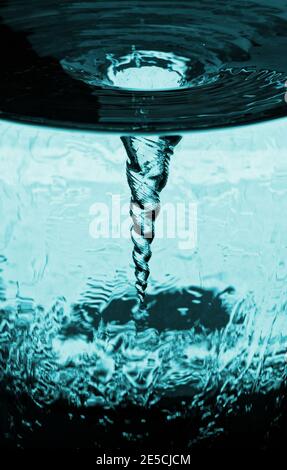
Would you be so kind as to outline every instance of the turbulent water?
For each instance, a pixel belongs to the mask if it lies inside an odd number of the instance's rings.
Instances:
[[[133,270],[130,238],[98,239],[91,237],[87,226],[100,215],[90,209],[97,200],[111,207],[111,194],[118,190],[127,207],[124,217],[128,220],[130,192],[123,169],[125,165],[125,150],[117,136],[95,138],[91,135],[2,125],[1,234],[1,283],[0,360],[2,389],[14,397],[25,394],[42,409],[62,400],[72,407],[89,408],[101,405],[105,411],[130,404],[149,409],[169,398],[183,404],[184,412],[172,410],[165,417],[172,420],[189,410],[198,409],[202,417],[199,435],[209,436],[225,432],[218,420],[221,413],[236,414],[237,406],[243,396],[272,393],[280,389],[286,380],[287,325],[286,308],[286,250],[283,241],[287,228],[283,214],[286,202],[285,125],[246,129],[244,136],[236,129],[229,134],[210,134],[203,144],[200,135],[185,136],[176,148],[167,186],[161,194],[162,204],[168,201],[180,201],[183,196],[198,203],[198,243],[194,249],[180,250],[177,239],[157,239],[155,230],[150,280],[146,300],[149,316],[143,326],[130,317],[136,302]],[[194,169],[193,153],[202,164]],[[34,429],[37,415],[29,423]]]
[[[108,2],[43,2],[15,0],[1,6],[0,40],[10,44],[12,53],[4,51],[0,99],[1,116],[7,119],[100,131],[118,131],[115,135],[80,133],[1,122],[0,187],[1,236],[0,241],[0,372],[2,396],[28,397],[38,410],[47,410],[60,401],[70,409],[118,410],[123,406],[136,406],[137,410],[151,410],[158,405],[166,414],[166,423],[197,409],[200,423],[193,439],[225,433],[219,417],[235,415],[242,407],[247,414],[255,403],[245,404],[246,397],[276,393],[276,404],[283,402],[279,392],[286,384],[287,321],[286,310],[286,221],[282,216],[286,209],[286,133],[284,125],[270,122],[242,130],[235,127],[221,133],[211,129],[286,116],[286,12],[279,1],[238,2],[180,1]],[[160,236],[160,219],[164,227],[164,202],[169,204],[167,226],[182,229],[171,236]],[[20,438],[13,414],[5,431]],[[40,425],[36,416],[24,422],[31,430]],[[210,133],[186,133],[181,141],[181,131],[210,129]],[[131,225],[131,237],[118,230]],[[177,409],[172,411],[162,403],[174,402]],[[137,439],[135,429],[126,438],[131,442]]]
[[[131,233],[134,246],[133,259],[135,264],[136,286],[140,302],[139,311],[145,311],[144,300],[149,274],[149,261],[151,257],[151,244],[154,238],[155,226],[155,221],[160,209],[160,193],[166,184],[168,179],[170,157],[172,156],[174,148],[180,140],[180,137],[172,136],[174,137],[143,138],[129,137],[123,137],[122,140],[126,149],[128,157],[127,168],[127,177],[129,186],[131,190],[131,208],[130,212],[133,222]]]

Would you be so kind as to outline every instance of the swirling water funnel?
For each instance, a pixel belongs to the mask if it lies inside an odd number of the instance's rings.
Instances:
[[[140,318],[144,317],[147,313],[144,301],[149,273],[149,261],[151,257],[151,244],[154,238],[155,224],[155,219],[159,211],[160,203],[160,192],[167,183],[169,168],[169,161],[175,146],[180,140],[181,136],[171,136],[142,138],[123,136],[122,140],[128,154],[127,171],[127,177],[131,193],[131,208],[130,212],[133,222],[131,233],[134,246],[133,257],[135,268],[136,284],[139,300],[139,305],[134,316]],[[93,86],[102,85],[122,90],[149,91],[175,90],[186,84],[186,74],[188,60],[174,55],[155,51],[137,51],[134,47],[132,53],[118,59],[111,55],[106,56],[106,62],[110,62],[105,71],[101,70],[97,60],[96,50],[86,56],[63,61],[62,65],[74,78],[79,79]],[[137,112],[144,114],[144,110],[140,107]]]
[[[149,262],[151,255],[151,243],[154,239],[155,223],[155,219],[159,212],[160,204],[160,192],[167,183],[169,168],[169,161],[175,146],[180,140],[180,136],[165,136],[156,138],[122,137],[128,155],[127,172],[128,183],[131,190],[131,215],[133,220],[132,235],[132,239],[134,244],[133,259],[135,264],[136,286],[138,292],[140,304],[138,313],[140,318],[145,311],[144,300],[146,287],[149,274]]]
[[[0,88],[0,221],[0,364],[3,443],[29,448],[32,441],[50,447],[64,441],[64,446],[103,449],[115,447],[160,450],[235,444],[242,447],[246,439],[259,447],[283,434],[287,350],[285,217],[286,205],[286,31],[287,19],[284,1],[258,0],[239,2],[144,0],[103,2],[88,0],[84,2],[14,0],[1,2],[0,40],[2,45]],[[243,426],[250,439],[238,437]]]

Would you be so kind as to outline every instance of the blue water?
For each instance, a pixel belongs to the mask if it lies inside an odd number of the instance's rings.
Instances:
[[[25,394],[42,410],[61,400],[71,407],[88,409],[100,406],[105,410],[134,404],[151,410],[164,399],[178,400],[177,418],[196,409],[205,417],[198,436],[210,436],[225,433],[224,428],[216,422],[223,411],[233,416],[242,397],[257,394],[277,393],[286,381],[286,355],[287,343],[285,237],[287,227],[283,216],[286,200],[285,121],[241,129],[235,128],[230,132],[209,132],[203,143],[201,134],[186,136],[177,146],[170,163],[169,181],[161,194],[161,204],[188,199],[197,205],[197,240],[195,248],[181,250],[178,239],[157,238],[155,230],[146,300],[149,315],[144,324],[134,319],[132,313],[137,303],[130,236],[112,239],[94,238],[90,228],[98,215],[90,208],[99,200],[112,209],[111,194],[119,193],[127,207],[123,218],[131,225],[129,214],[130,191],[124,170],[126,157],[124,147],[117,136],[97,136],[1,123],[1,299],[0,358],[2,390],[17,398]],[[37,418],[33,415],[28,421],[34,430]],[[173,419],[174,409],[168,412],[165,419]],[[160,226],[159,215],[154,226]],[[209,404],[211,394],[216,400]]]
[[[176,2],[101,2],[43,2],[15,0],[1,6],[0,42],[10,46],[3,50],[0,96],[0,131],[0,380],[0,439],[9,446],[34,447],[39,436],[40,447],[61,439],[65,447],[72,438],[71,447],[107,447],[121,443],[136,447],[141,441],[157,446],[156,434],[164,431],[165,446],[191,448],[231,434],[238,435],[250,423],[267,443],[272,429],[284,420],[287,340],[286,289],[286,138],[286,14],[282,1],[256,0],[238,8],[238,2]],[[257,122],[255,126],[233,126]]]

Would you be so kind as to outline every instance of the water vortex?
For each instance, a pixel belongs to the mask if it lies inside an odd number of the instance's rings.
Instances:
[[[151,244],[154,238],[155,224],[155,220],[160,209],[160,193],[165,186],[167,182],[169,170],[169,163],[175,147],[182,138],[178,136],[171,136],[167,137],[121,137],[128,156],[127,165],[127,178],[131,193],[131,208],[130,212],[133,222],[131,233],[132,240],[134,245],[133,258],[135,265],[136,286],[141,304],[143,306],[148,277],[150,273],[148,264],[151,257]]]

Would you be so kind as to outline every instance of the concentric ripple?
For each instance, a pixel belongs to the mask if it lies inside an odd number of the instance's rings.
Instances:
[[[188,68],[187,64],[189,60],[183,57],[178,57],[173,54],[163,53],[156,51],[137,51],[134,47],[131,53],[119,58],[115,57],[114,54],[107,54],[105,61],[106,69],[97,58],[97,50],[92,50],[81,57],[70,57],[63,60],[61,64],[65,70],[75,78],[93,86],[99,87],[124,89],[137,91],[141,90],[146,91],[152,90],[156,91],[169,90],[191,86],[187,79],[188,73]]]
[[[2,43],[10,44],[2,59],[0,109],[3,117],[20,120],[105,131],[136,132],[177,132],[181,130],[199,129],[253,122],[286,115],[285,86],[287,73],[286,52],[287,22],[284,8],[280,1],[254,0],[243,3],[236,0],[227,4],[222,0],[215,2],[208,0],[191,2],[182,0],[178,2],[165,1],[75,2],[12,0],[3,4],[0,10],[3,20],[0,31]]]

